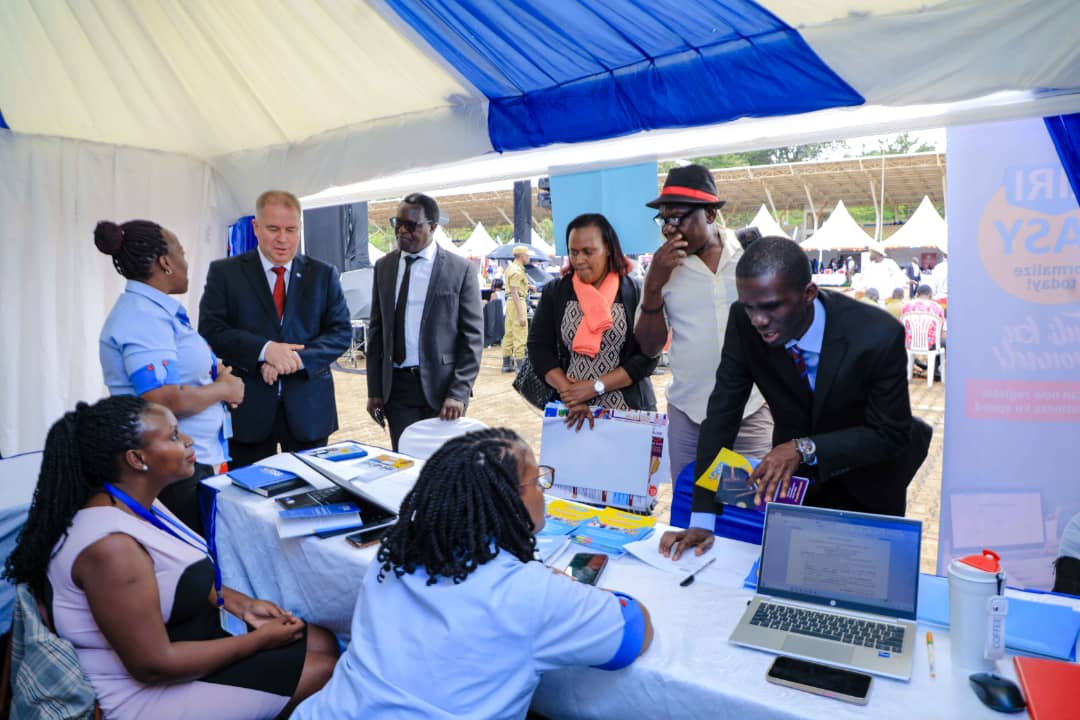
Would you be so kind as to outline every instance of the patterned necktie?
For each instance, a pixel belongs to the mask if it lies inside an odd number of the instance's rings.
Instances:
[[[804,351],[796,345],[793,345],[787,349],[794,362],[799,375],[805,382],[807,389],[812,390],[810,382],[808,367],[804,355]]]
[[[280,322],[283,315],[285,304],[285,287],[284,278],[285,268],[281,266],[276,266],[271,269],[276,274],[276,279],[273,290],[273,298],[278,317]]]
[[[406,264],[395,306],[393,346],[393,362],[398,365],[404,362],[406,354],[405,333],[405,318],[407,306],[412,265],[418,260],[420,256],[405,256],[404,259]]]

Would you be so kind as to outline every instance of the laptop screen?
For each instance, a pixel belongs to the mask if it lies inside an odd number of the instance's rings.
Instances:
[[[759,593],[832,607],[914,620],[916,615],[921,536],[921,522],[917,520],[819,508],[770,503],[767,508],[760,569]]]

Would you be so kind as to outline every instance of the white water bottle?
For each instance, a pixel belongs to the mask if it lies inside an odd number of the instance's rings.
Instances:
[[[974,555],[952,560],[948,569],[950,608],[950,635],[951,657],[953,664],[966,670],[983,671],[992,669],[994,661],[1004,654],[1004,623],[1007,604],[1003,595],[1005,575],[1000,566],[1000,557],[992,551],[984,549],[982,555]]]

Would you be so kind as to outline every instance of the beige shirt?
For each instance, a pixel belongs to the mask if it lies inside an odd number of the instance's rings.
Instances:
[[[731,304],[736,301],[735,266],[744,251],[731,233],[725,233],[723,252],[715,275],[697,255],[688,256],[682,265],[675,268],[662,291],[667,322],[672,332],[669,360],[673,378],[667,389],[667,399],[699,425],[705,419],[708,399],[714,387],[716,372],[720,362],[726,328]],[[743,413],[744,418],[761,408],[765,401],[756,386],[752,390]]]

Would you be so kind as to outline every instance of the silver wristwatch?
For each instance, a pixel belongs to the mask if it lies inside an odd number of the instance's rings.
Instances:
[[[598,397],[604,394],[606,390],[606,387],[604,383],[601,379],[597,379],[594,383],[594,390]]]
[[[816,445],[812,439],[805,437],[795,439],[796,447],[802,458],[802,462],[808,465],[812,465],[816,463]]]

